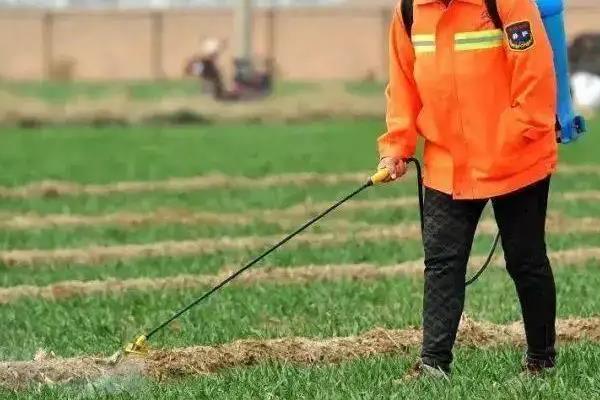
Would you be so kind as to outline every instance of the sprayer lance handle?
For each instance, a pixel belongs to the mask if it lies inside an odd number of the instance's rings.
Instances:
[[[387,168],[383,168],[374,173],[370,178],[368,182],[369,186],[382,184],[390,181],[390,174]],[[421,176],[421,167],[419,162],[416,158],[410,157],[412,158],[403,158],[402,160],[407,164],[414,163],[417,170],[418,175]],[[421,184],[422,182],[418,183]]]
[[[389,172],[387,168],[386,168],[378,170],[375,174],[374,174],[370,177],[369,181],[370,185],[378,185],[386,182],[389,180],[390,176]]]

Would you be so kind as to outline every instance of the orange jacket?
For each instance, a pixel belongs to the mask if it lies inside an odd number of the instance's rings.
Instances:
[[[453,195],[457,199],[472,199],[487,198],[509,193],[548,176],[554,171],[557,160],[557,148],[555,132],[556,86],[551,48],[538,10],[533,0],[498,0],[499,13],[504,25],[504,31],[496,29],[488,14],[483,0],[452,0],[448,8],[439,0],[414,0],[414,24],[412,28],[412,42],[404,26],[399,5],[395,11],[390,31],[390,59],[389,84],[387,90],[387,132],[378,139],[380,156],[410,157],[414,153],[418,134],[424,137],[425,186]]]

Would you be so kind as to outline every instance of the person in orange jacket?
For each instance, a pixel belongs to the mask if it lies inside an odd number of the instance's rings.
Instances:
[[[464,305],[466,268],[477,224],[487,202],[491,199],[502,240],[507,269],[515,284],[522,311],[528,348],[523,367],[529,372],[539,372],[554,367],[556,358],[555,343],[556,289],[545,245],[545,225],[550,178],[557,164],[556,121],[556,87],[552,50],[537,7],[532,0],[497,0],[498,16],[502,22],[502,29],[497,29],[483,0],[414,0],[412,24],[405,24],[400,4],[395,10],[389,36],[389,84],[387,90],[387,132],[379,137],[380,169],[387,168],[393,181],[399,178],[406,172],[405,159],[414,155],[418,136],[424,137],[425,196],[424,225],[425,275],[423,310],[423,344],[418,370],[424,373],[448,374],[453,357],[452,350]]]

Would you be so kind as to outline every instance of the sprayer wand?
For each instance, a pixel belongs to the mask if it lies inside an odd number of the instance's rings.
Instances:
[[[156,334],[182,315],[215,293],[273,252],[323,218],[339,207],[365,190],[369,187],[387,182],[389,178],[389,172],[385,169],[381,169],[367,180],[364,184],[291,233],[274,245],[252,260],[207,292],[176,312],[169,318],[151,330],[146,334],[138,336],[134,341],[126,345],[124,349],[125,354],[146,355],[149,351],[149,340]],[[421,166],[418,160],[414,158],[404,160],[407,164],[412,162],[416,167],[420,217],[421,232],[423,232],[424,226],[424,203],[422,173]],[[487,260],[484,265],[474,277],[465,284],[468,285],[477,280],[487,267],[491,260],[499,240],[499,235],[497,235]]]

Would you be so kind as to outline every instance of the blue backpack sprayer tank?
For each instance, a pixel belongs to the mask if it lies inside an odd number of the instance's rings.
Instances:
[[[554,65],[557,82],[558,93],[557,110],[557,122],[560,129],[559,139],[561,143],[569,143],[575,141],[586,131],[585,120],[580,116],[576,116],[573,107],[571,93],[567,47],[564,19],[564,5],[563,0],[536,0],[549,39],[552,46],[554,57]]]

